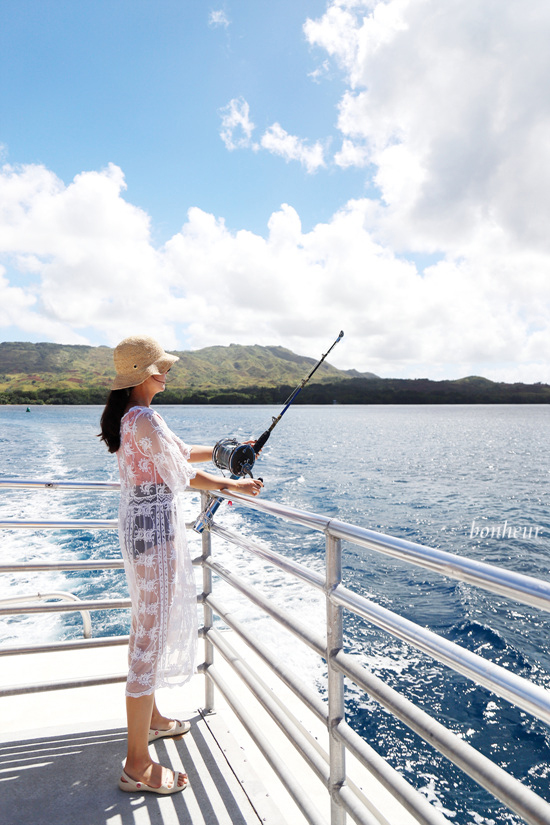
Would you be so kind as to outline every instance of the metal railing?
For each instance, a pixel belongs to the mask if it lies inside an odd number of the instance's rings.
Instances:
[[[357,806],[345,781],[345,750],[349,750],[401,803],[421,823],[440,823],[447,820],[418,794],[352,730],[345,720],[342,698],[343,677],[347,677],[528,823],[546,825],[550,822],[550,805],[504,770],[360,665],[357,658],[343,651],[342,612],[345,608],[492,691],[545,722],[550,723],[550,692],[400,616],[351,591],[341,583],[341,543],[343,539],[355,544],[514,599],[550,611],[550,583],[325,517],[277,504],[231,493],[225,497],[258,511],[325,534],[326,569],[325,576],[214,523],[203,535],[203,566],[230,584],[326,660],[328,671],[328,706],[314,702],[303,687],[272,654],[251,637],[247,629],[237,625],[205,585],[205,637],[218,648],[218,636],[209,629],[210,611],[215,612],[247,642],[302,701],[325,723],[330,735],[327,773],[304,753],[304,758],[327,785],[332,799],[331,825],[341,825],[344,810],[357,822],[372,822]],[[308,628],[217,562],[212,555],[212,535],[231,542],[324,593],[327,606],[327,637]],[[217,674],[213,681],[223,687]],[[279,725],[286,730],[286,724],[277,718]]]
[[[550,583],[297,509],[232,493],[231,500],[245,507],[325,534],[326,562],[324,575],[215,523],[202,534],[202,556],[193,562],[202,565],[204,626],[201,630],[205,643],[205,660],[200,669],[205,675],[205,710],[214,707],[214,686],[219,690],[280,777],[308,822],[319,825],[325,821],[263,731],[256,717],[235,693],[216,664],[215,651],[229,664],[328,789],[331,801],[331,825],[343,825],[347,813],[359,825],[385,821],[347,776],[346,755],[350,752],[418,822],[428,825],[440,825],[449,821],[418,792],[351,728],[345,717],[343,681],[346,676],[452,762],[531,825],[549,825],[550,804],[398,692],[367,671],[354,656],[343,651],[344,610],[352,612],[548,724],[550,720],[550,692],[384,608],[342,585],[342,540],[343,540],[550,612]],[[230,542],[323,593],[326,603],[326,635],[303,624],[301,620],[274,603],[249,582],[217,561],[212,547],[214,538]],[[237,621],[213,590],[213,575],[232,586],[326,661],[328,672],[328,704],[241,623]],[[219,616],[273,672],[329,731],[328,753],[227,640],[214,625],[214,615]],[[54,564],[0,565],[0,573],[17,569],[86,569],[122,566],[121,562],[62,562]],[[28,483],[0,480],[0,487],[17,486],[81,489],[116,489],[116,485],[39,482]],[[0,651],[0,655],[46,649],[59,650],[71,645],[124,644],[128,637],[116,637],[111,641],[91,640]],[[119,600],[63,605],[62,609],[93,609],[128,606]],[[25,526],[51,527],[63,524],[63,529],[90,529],[91,521],[81,522],[29,522]],[[23,522],[0,521],[0,527],[24,527]],[[114,526],[113,522],[97,522],[94,528]],[[46,607],[60,609],[59,604]]]
[[[5,608],[9,606],[15,607],[19,605],[35,601],[47,601],[54,599],[78,602],[82,601],[79,597],[72,593],[65,591],[56,591],[47,593],[28,594],[20,596],[0,599],[0,608]],[[92,637],[92,628],[89,610],[80,609],[83,625],[83,634],[84,638],[88,639]],[[18,611],[7,609],[7,613],[13,613]]]
[[[84,601],[71,594],[64,594],[65,600],[53,603],[31,604],[37,599],[34,595],[25,600],[20,596],[15,597],[10,605],[7,600],[0,601],[0,616],[13,615],[28,615],[44,613],[59,613],[79,611],[83,614],[85,636],[84,640],[72,640],[46,644],[42,643],[0,647],[0,657],[37,653],[54,652],[119,646],[128,644],[128,635],[122,635],[91,639],[90,611],[109,609],[129,609],[131,599],[101,599]],[[78,687],[87,687],[125,682],[127,677],[125,672],[98,677],[85,677],[0,687],[0,697],[12,696]],[[117,529],[117,519],[9,519],[0,521],[0,529],[96,530],[101,529]],[[0,563],[0,573],[20,573],[54,571],[86,571],[124,568],[122,560],[96,560],[92,561],[69,561],[6,563]],[[43,480],[0,479],[0,489],[31,489],[97,491],[117,491],[121,488],[119,482],[63,482]]]

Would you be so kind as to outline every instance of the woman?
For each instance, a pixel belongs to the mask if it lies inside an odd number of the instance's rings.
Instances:
[[[167,353],[151,337],[135,336],[123,340],[114,350],[116,378],[101,419],[101,437],[118,459],[121,482],[119,534],[132,605],[129,651],[129,672],[126,687],[128,746],[126,763],[118,784],[122,790],[168,794],[181,791],[187,786],[187,774],[171,771],[152,761],[147,745],[154,739],[188,732],[190,724],[162,716],[154,700],[156,688],[183,685],[193,675],[197,638],[197,615],[194,577],[185,537],[185,526],[179,510],[178,494],[189,486],[205,490],[228,489],[255,496],[263,485],[255,479],[231,479],[194,470],[188,462],[202,462],[212,459],[212,448],[204,446],[186,446],[167,426],[159,414],[150,408],[153,397],[165,389],[166,374],[179,357]]]

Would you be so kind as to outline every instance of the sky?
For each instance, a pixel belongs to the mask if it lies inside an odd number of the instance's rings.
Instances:
[[[443,379],[479,375],[498,381],[550,382],[550,4],[545,0],[257,0],[2,0],[0,7],[0,340],[115,346],[125,335],[154,335],[166,349],[185,350],[232,343],[282,346],[317,359],[343,329],[346,335],[328,359],[336,366],[391,377]]]

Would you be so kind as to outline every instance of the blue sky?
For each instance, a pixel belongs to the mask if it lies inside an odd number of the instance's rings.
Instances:
[[[286,130],[307,140],[335,140],[336,107],[342,90],[341,72],[333,70],[333,78],[314,83],[310,76],[326,58],[320,50],[308,47],[302,28],[305,18],[323,13],[325,0],[276,3],[260,0],[217,6],[202,2],[119,0],[41,0],[34,2],[5,0],[1,12],[0,55],[2,139],[8,163],[42,163],[67,183],[83,170],[101,169],[111,161],[123,169],[127,186],[125,197],[151,215],[156,240],[165,241],[180,229],[190,205],[224,216],[228,227],[266,234],[268,218],[284,202],[291,202],[300,213],[305,229],[329,217],[351,197],[365,194],[365,173],[352,169],[341,175],[329,170],[317,175],[297,174],[295,168],[268,156],[227,151],[220,137],[220,112],[233,98],[246,98],[260,129],[283,119]]]
[[[436,378],[480,374],[499,380],[550,381],[550,243],[548,239],[550,98],[548,90],[550,15],[545,2],[447,0],[373,0],[227,1],[220,3],[123,0],[2,0],[0,14],[0,339],[113,345],[124,335],[142,331],[158,336],[165,346],[180,349],[235,342],[283,345],[303,354],[318,355],[343,327],[347,333],[333,363],[385,375]]]

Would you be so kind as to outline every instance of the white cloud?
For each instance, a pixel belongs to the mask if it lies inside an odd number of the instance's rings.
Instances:
[[[342,327],[346,330],[345,353],[339,352],[340,363],[389,375],[428,375],[445,375],[449,362],[461,366],[458,375],[479,372],[478,366],[524,364],[538,363],[538,371],[529,366],[529,375],[538,374],[537,380],[550,377],[550,368],[546,366],[546,349],[543,353],[529,326],[537,319],[537,325],[548,330],[550,312],[539,307],[545,258],[534,258],[530,261],[531,283],[519,290],[522,274],[516,271],[504,282],[499,282],[500,260],[487,259],[477,268],[466,262],[441,262],[421,275],[411,263],[395,257],[390,250],[374,241],[367,228],[370,219],[368,201],[353,201],[327,224],[320,224],[307,234],[302,231],[298,215],[289,205],[271,216],[267,240],[247,232],[229,233],[222,222],[193,209],[183,230],[168,243],[165,251],[173,268],[187,283],[187,298],[194,308],[191,330],[195,347],[238,340],[248,343],[282,342],[300,352],[321,349],[329,336]],[[202,284],[209,283],[209,296],[216,295],[215,305],[208,305]],[[543,288],[546,299],[550,298],[550,283]]]
[[[0,266],[0,329],[15,327],[30,337],[40,335],[42,340],[56,341],[61,340],[66,343],[81,344],[87,343],[86,338],[64,324],[48,317],[37,310],[38,304],[37,297],[38,291],[28,287],[12,286],[7,275],[5,267]]]
[[[379,169],[375,179],[387,208],[379,214],[386,238],[399,249],[439,249],[463,256],[469,243],[477,246],[485,229],[497,225],[517,248],[540,248],[550,252],[550,238],[547,228],[550,215],[550,97],[547,80],[550,72],[550,8],[545,0],[534,0],[526,5],[518,0],[492,0],[486,4],[468,0],[449,0],[442,6],[439,0],[395,0],[348,3],[335,1],[320,19],[306,21],[305,30],[309,42],[326,50],[344,70],[349,86],[340,103],[339,127],[345,139],[367,148],[369,162]],[[358,163],[364,163],[363,153],[358,153]]]
[[[15,323],[19,324],[19,320],[25,315],[35,302],[33,296],[22,288],[10,286],[8,279],[6,277],[6,271],[4,267],[0,267],[0,326],[9,326]]]
[[[341,149],[334,155],[334,163],[342,168],[348,168],[353,166],[358,167],[363,167],[369,164],[369,153],[366,146],[354,142],[344,137]]]
[[[247,101],[242,98],[236,98],[231,100],[229,104],[220,111],[222,118],[222,124],[220,135],[227,149],[231,151],[238,148],[255,148],[252,139],[252,133],[255,128],[254,123],[250,120],[249,105]]]
[[[314,145],[309,145],[304,140],[289,134],[281,127],[279,123],[275,123],[266,130],[261,139],[261,146],[274,154],[281,156],[287,161],[296,160],[304,166],[307,172],[312,173],[325,165],[323,145],[318,141]]]
[[[224,10],[211,10],[209,17],[209,25],[212,27],[220,27],[227,28],[230,22]]]
[[[323,145],[318,141],[311,145],[304,140],[289,134],[277,122],[269,127],[262,136],[259,144],[255,143],[251,137],[256,125],[250,120],[250,108],[248,102],[242,98],[236,98],[231,100],[227,106],[220,110],[222,120],[220,136],[228,150],[251,148],[255,151],[262,148],[289,161],[297,161],[305,168],[308,173],[312,173],[325,165]]]
[[[235,343],[282,344],[299,353],[317,355],[343,327],[346,336],[334,358],[335,364],[390,376],[458,377],[468,374],[550,381],[550,284],[547,254],[539,250],[504,257],[502,239],[497,229],[475,257],[443,260],[422,273],[373,236],[378,207],[366,198],[352,201],[329,220],[304,233],[297,211],[285,204],[270,217],[266,239],[249,231],[229,232],[223,220],[196,208],[190,209],[182,229],[159,249],[152,244],[148,215],[123,199],[124,181],[120,168],[111,166],[100,172],[81,173],[68,186],[42,166],[3,167],[0,178],[0,324],[57,341],[85,343],[93,329],[93,343],[113,343],[138,330],[157,336],[168,347],[178,348]]]
[[[327,77],[330,73],[330,65],[329,60],[324,60],[316,69],[308,73],[308,77],[309,77],[316,83],[320,83],[323,78]]]
[[[73,340],[76,330],[94,327],[103,339],[112,340],[120,336],[121,328],[128,330],[143,322],[173,336],[170,324],[176,316],[175,306],[164,278],[162,258],[150,243],[148,215],[120,197],[125,185],[121,170],[112,165],[102,172],[81,173],[67,186],[42,166],[4,167],[0,175],[0,253],[8,273],[25,273],[27,305],[9,300],[11,324],[36,332],[49,330],[49,336],[55,340]],[[10,286],[14,289],[19,277],[15,274],[10,276]]]

